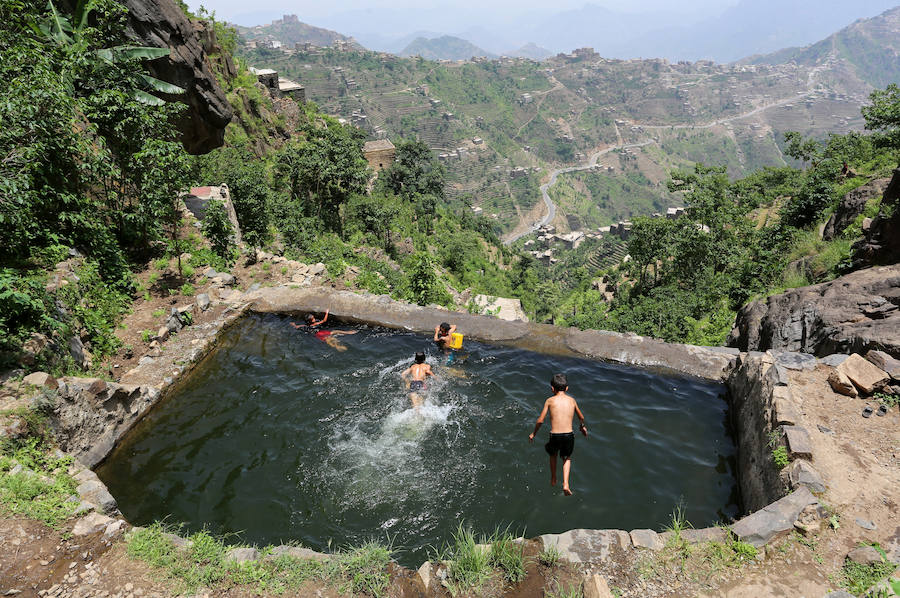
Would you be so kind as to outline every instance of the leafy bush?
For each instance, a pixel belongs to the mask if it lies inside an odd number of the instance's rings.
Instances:
[[[205,213],[202,226],[203,233],[209,241],[212,249],[215,254],[227,263],[233,263],[235,250],[233,242],[234,231],[223,202],[216,200],[210,200]]]

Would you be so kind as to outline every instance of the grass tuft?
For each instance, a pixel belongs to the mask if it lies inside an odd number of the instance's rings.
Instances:
[[[479,545],[471,528],[466,527],[461,523],[453,536],[452,543],[444,548],[438,560],[449,561],[448,571],[449,575],[448,580],[451,592],[455,595],[465,590],[477,590],[491,577],[492,571],[490,560],[490,551],[483,550]]]
[[[544,549],[539,553],[538,558],[539,563],[547,567],[554,567],[559,563],[561,556],[558,548],[554,545],[544,546]]]
[[[498,528],[491,538],[491,548],[489,556],[490,564],[502,570],[505,578],[511,583],[518,583],[525,579],[526,572],[525,567],[524,544],[516,541],[508,528],[502,532]]]

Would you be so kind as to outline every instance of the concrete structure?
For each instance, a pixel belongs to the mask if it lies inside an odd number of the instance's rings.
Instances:
[[[522,307],[519,299],[503,298],[484,295],[476,295],[472,301],[478,308],[482,314],[491,315],[503,320],[512,321],[517,320],[525,322],[529,321]]]
[[[200,221],[204,219],[208,205],[211,200],[215,200],[222,201],[231,224],[234,231],[234,240],[235,244],[241,243],[241,233],[235,210],[230,195],[229,189],[227,185],[215,186],[192,187],[189,193],[182,197],[183,202],[190,212]]]
[[[364,156],[370,167],[377,172],[393,163],[396,152],[395,146],[387,139],[380,139],[373,141],[369,141],[364,144],[363,149]]]
[[[277,71],[270,69],[257,69],[253,67],[248,67],[251,73],[255,74],[259,82],[261,83],[269,90],[273,97],[280,97],[279,82],[279,77]]]
[[[279,86],[279,92],[281,96],[288,97],[301,104],[306,102],[305,87],[291,80],[283,78],[279,78],[278,82]]]

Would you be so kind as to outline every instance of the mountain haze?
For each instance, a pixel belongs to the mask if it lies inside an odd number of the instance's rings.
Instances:
[[[752,57],[743,62],[751,64],[777,64],[791,61],[808,66],[814,66],[822,64],[830,58],[843,61],[852,68],[860,79],[875,87],[884,87],[889,84],[900,82],[900,7],[897,7],[871,19],[861,19],[820,41],[807,47],[786,49],[769,55]]]
[[[464,60],[474,57],[483,57],[494,58],[494,55],[478,47],[467,40],[451,36],[443,36],[431,39],[427,39],[423,37],[416,38],[400,52],[400,56],[419,56],[431,60]]]
[[[247,40],[255,40],[267,37],[271,37],[285,44],[292,45],[296,43],[311,43],[318,46],[329,46],[338,40],[352,43],[356,41],[338,32],[314,26],[300,21],[297,15],[284,15],[283,18],[275,20],[267,25],[259,25],[252,27],[245,27],[238,25],[234,25],[240,36]]]

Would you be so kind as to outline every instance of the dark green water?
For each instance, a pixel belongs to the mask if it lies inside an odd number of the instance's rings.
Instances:
[[[223,336],[221,349],[199,366],[181,391],[156,409],[125,439],[98,471],[131,523],[142,525],[163,517],[196,530],[205,526],[216,532],[240,532],[242,541],[264,544],[293,540],[320,550],[373,538],[392,538],[401,563],[418,567],[429,547],[442,544],[462,519],[484,533],[507,525],[530,536],[576,528],[660,528],[680,502],[695,528],[727,520],[737,513],[733,442],[729,434],[722,385],[574,358],[550,357],[522,350],[488,346],[466,340],[466,362],[446,368],[426,336],[370,329],[342,338],[349,350],[339,353],[310,334],[290,327],[286,316],[249,316]],[[571,481],[575,496],[565,497],[549,485],[548,460],[543,448],[550,426],[544,425],[534,446],[527,439],[549,390],[549,377],[558,370],[568,374],[570,390],[587,418],[591,436],[576,438]],[[430,385],[421,414],[412,410],[399,378],[415,351],[425,349],[440,379]]]

